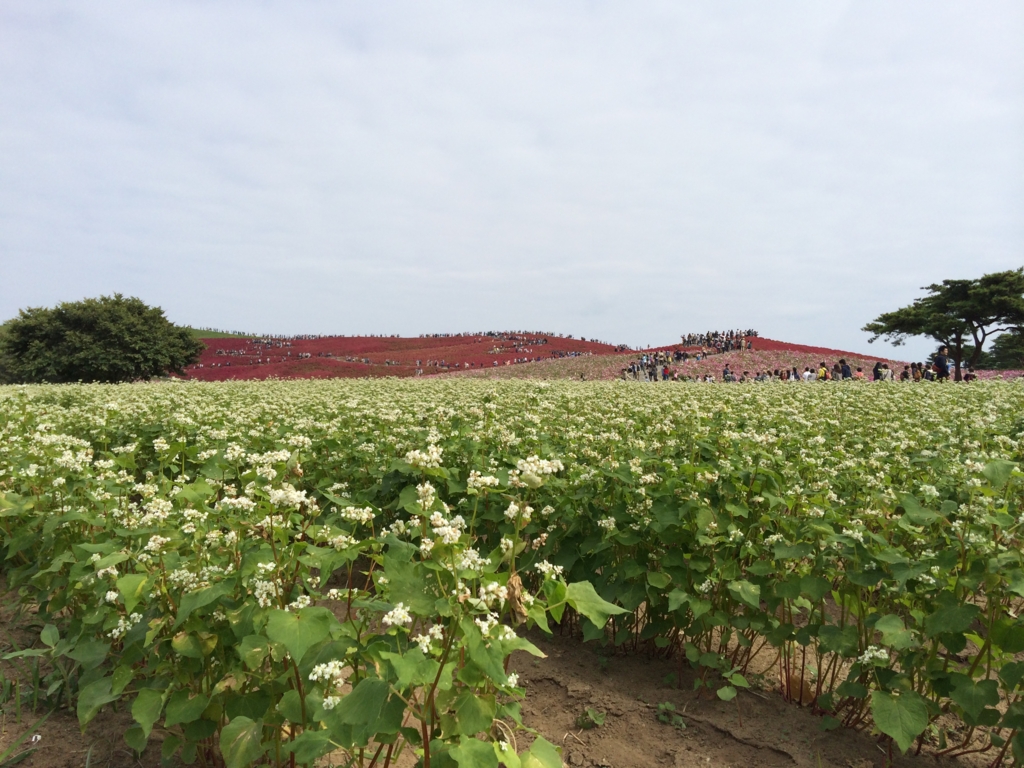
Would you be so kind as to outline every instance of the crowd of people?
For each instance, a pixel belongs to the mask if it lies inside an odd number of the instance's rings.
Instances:
[[[898,374],[884,361],[877,361],[868,375],[862,366],[852,366],[844,357],[831,365],[822,360],[817,366],[804,366],[803,372],[797,367],[779,369],[736,372],[727,361],[722,370],[720,381],[725,383],[764,382],[800,382],[857,381],[894,382],[947,381],[952,377],[951,362],[946,347],[941,347],[929,364],[914,362],[905,365]],[[719,381],[712,372],[691,375],[672,367],[670,363],[684,363],[691,358],[685,350],[644,353],[620,372],[623,379],[641,381],[693,381],[711,383]],[[962,374],[963,381],[970,382],[978,379],[972,367]],[[705,352],[693,354],[692,359],[701,360]]]

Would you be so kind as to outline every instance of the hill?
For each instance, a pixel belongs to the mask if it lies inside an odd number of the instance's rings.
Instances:
[[[207,347],[197,364],[186,369],[188,377],[203,380],[287,378],[318,378],[428,375],[487,369],[519,367],[549,361],[621,354],[625,348],[605,343],[547,333],[507,332],[429,336],[412,338],[388,337],[307,336],[286,338],[261,338],[230,336],[207,337]]]

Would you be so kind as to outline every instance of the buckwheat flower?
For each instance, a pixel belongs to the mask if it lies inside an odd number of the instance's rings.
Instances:
[[[421,634],[412,638],[413,642],[417,644],[423,654],[427,655],[430,653],[431,639],[428,635]]]
[[[873,665],[877,663],[887,664],[889,660],[889,651],[874,645],[869,645],[862,655],[857,658],[857,661],[862,664]]]
[[[496,487],[500,484],[498,478],[490,475],[482,475],[478,470],[472,470],[467,481],[467,487],[478,491],[487,488]]]
[[[864,535],[861,530],[855,529],[843,528],[843,534],[855,540],[859,543],[864,544]]]
[[[412,466],[416,468],[438,468],[441,464],[441,457],[443,453],[443,449],[436,445],[428,445],[427,451],[412,450],[405,455],[405,461]]]
[[[559,578],[563,573],[565,569],[561,566],[555,565],[550,563],[546,560],[536,563],[534,567],[547,578]]]
[[[57,477],[52,482],[53,487],[63,487],[66,483],[66,479],[62,477]]]
[[[513,500],[509,505],[504,514],[505,518],[511,522],[516,519],[520,512],[520,508]]]
[[[307,607],[313,603],[309,595],[300,595],[291,603],[287,605],[285,609],[286,611],[297,610]]]
[[[153,440],[153,447],[155,451],[162,452],[167,451],[170,447],[166,440],[161,437],[159,437]]]
[[[491,613],[484,617],[474,619],[474,622],[480,630],[482,635],[487,636],[491,630],[498,624],[498,619],[496,615]]]
[[[466,570],[479,571],[489,562],[486,558],[481,557],[477,550],[470,548],[458,555],[456,562],[456,568],[460,571]]]
[[[108,591],[105,595],[105,602],[111,603],[115,603],[117,601],[119,594],[117,591]]]
[[[518,687],[519,683],[519,674],[514,672],[508,675],[508,685],[511,687]],[[506,742],[501,742],[502,749],[507,751],[508,747]]]
[[[490,582],[478,588],[478,598],[489,607],[496,601],[503,603],[508,597],[508,592],[506,587],[497,582]]]
[[[351,670],[341,660],[334,660],[316,665],[309,675],[310,682],[322,682],[330,686],[339,687],[344,684],[346,678]]]
[[[323,709],[327,711],[333,710],[341,701],[341,697],[336,695],[330,695],[325,697],[324,698],[322,704]]]
[[[382,621],[387,627],[396,626],[402,626],[412,622],[412,617],[403,603],[399,602],[396,606],[383,617]]]
[[[920,492],[922,496],[929,498],[938,498],[940,494],[936,488],[932,485],[922,485],[920,488]]]
[[[152,535],[145,547],[145,551],[155,553],[160,551],[161,548],[166,544],[170,542],[169,538],[162,537],[158,535]]]
[[[616,529],[616,522],[614,518],[609,516],[601,519],[597,522],[598,526],[606,531],[610,532]]]
[[[714,584],[711,580],[705,579],[702,583],[695,586],[696,590],[702,594],[706,594],[713,590]]]
[[[430,482],[425,482],[417,486],[418,503],[422,510],[426,511],[432,507],[436,499],[436,491]]]
[[[429,555],[435,544],[433,540],[426,538],[421,540],[419,548],[421,554],[425,556]]]

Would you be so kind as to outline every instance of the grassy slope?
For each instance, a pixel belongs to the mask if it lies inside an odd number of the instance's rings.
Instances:
[[[198,339],[215,338],[252,338],[252,334],[238,334],[204,330],[188,327],[188,329],[194,338]]]

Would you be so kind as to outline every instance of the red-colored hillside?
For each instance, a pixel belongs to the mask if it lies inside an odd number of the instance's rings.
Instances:
[[[204,339],[207,347],[197,364],[187,369],[188,377],[203,380],[388,376],[414,376],[419,370],[424,375],[518,364],[569,357],[621,353],[623,348],[604,343],[540,333],[502,333],[496,334],[433,336],[418,338],[381,337],[315,337],[282,339],[220,338]]]
[[[497,333],[488,334],[436,336],[413,338],[387,337],[336,337],[276,338],[210,338],[199,362],[186,370],[190,378],[211,381],[237,379],[363,377],[429,375],[497,369],[565,358],[642,354],[605,343],[541,333]],[[806,354],[832,361],[840,357],[867,358],[859,353],[795,344],[759,337],[750,337],[754,351]],[[697,349],[678,345],[667,345],[656,350]]]

